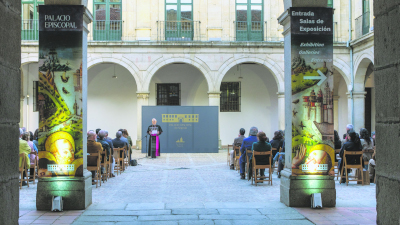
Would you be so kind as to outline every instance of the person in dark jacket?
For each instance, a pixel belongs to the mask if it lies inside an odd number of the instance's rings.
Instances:
[[[335,149],[341,149],[342,145],[342,143],[339,136],[337,131],[335,129],[334,132],[334,145]]]
[[[272,147],[270,143],[266,142],[267,138],[268,139],[265,133],[264,132],[260,132],[257,134],[257,138],[258,142],[254,142],[252,146],[252,151],[263,152],[271,151]],[[270,156],[255,156],[257,166],[258,165],[269,165],[270,161]],[[250,163],[249,170],[250,177],[252,174],[252,163]],[[265,169],[260,169],[260,175],[263,176],[264,176]],[[261,180],[263,179],[262,177]]]
[[[249,137],[248,137],[244,139],[243,140],[240,151],[241,151],[241,156],[239,161],[240,165],[240,173],[241,179],[245,179],[245,172],[246,154],[246,150],[251,150],[252,146],[254,142],[257,142],[257,138],[256,136],[258,132],[258,128],[256,127],[251,127],[249,133]]]
[[[341,159],[340,159],[338,163],[339,165],[339,170],[340,172],[342,168],[344,163],[343,157],[344,153],[344,151],[362,151],[362,148],[361,143],[359,137],[355,131],[351,129],[347,131],[349,139],[348,141],[344,143],[342,147],[339,155]],[[347,163],[352,164],[359,164],[360,162],[360,158],[357,156],[347,156]],[[350,171],[344,171],[344,173],[348,172]],[[342,183],[344,182],[342,179]]]
[[[240,133],[239,136],[234,139],[234,141],[233,146],[240,147],[242,143],[244,138],[245,138],[244,133],[245,135],[245,129],[243,128],[241,128],[239,132]],[[230,151],[230,169],[233,170],[234,168],[234,158],[235,154],[234,153],[234,149],[233,149],[231,150]]]
[[[273,158],[275,158],[275,155],[279,152],[279,148],[281,148],[283,144],[283,138],[282,131],[276,131],[275,130],[274,135],[273,139],[270,142],[270,143],[272,147],[272,148],[276,148],[276,150],[272,150]]]

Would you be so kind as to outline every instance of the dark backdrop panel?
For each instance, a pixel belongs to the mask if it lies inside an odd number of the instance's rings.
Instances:
[[[161,126],[163,133],[160,137],[160,143],[161,153],[218,153],[218,106],[142,106],[142,132],[143,136],[147,134],[147,129],[149,125],[151,125],[152,118],[156,118],[157,124]],[[142,144],[142,153],[147,152],[148,143],[144,137]]]

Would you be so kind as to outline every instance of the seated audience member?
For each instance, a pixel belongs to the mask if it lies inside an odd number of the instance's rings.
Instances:
[[[111,165],[111,177],[115,177],[114,172],[115,160],[113,156],[114,152],[113,147],[112,139],[108,136],[109,134],[107,130],[104,130],[105,134],[105,136],[104,141],[105,141],[109,144],[111,152],[111,156],[110,154],[112,164]]]
[[[123,129],[122,134],[122,136],[126,138],[129,144],[129,149],[127,150],[131,153],[129,154],[132,154],[132,149],[133,143],[131,137],[129,135],[128,131],[125,129]],[[131,160],[130,158],[129,161]]]
[[[375,173],[376,160],[376,156],[375,152],[374,152],[371,159],[370,160],[368,165],[368,169],[369,173],[370,181],[373,181]]]
[[[100,130],[98,133],[98,141],[102,146],[104,152],[105,150],[106,154],[106,159],[102,158],[102,163],[105,163],[103,162],[108,161],[111,156],[111,147],[105,137],[106,137],[106,133],[105,130]],[[102,169],[103,171],[103,168]]]
[[[359,138],[354,130],[349,130],[347,131],[349,139],[346,143],[344,143],[342,147],[339,155],[341,159],[340,159],[338,163],[339,165],[339,170],[340,172],[344,164],[344,158],[343,160],[344,151],[362,151],[361,143]],[[360,158],[357,156],[348,156],[347,158],[347,162],[350,164],[356,164],[360,163]],[[344,171],[344,175],[346,172],[350,172],[348,171]],[[345,182],[343,178],[342,183]]]
[[[245,138],[244,133],[245,135],[245,129],[243,128],[241,128],[239,132],[240,133],[239,136],[234,139],[233,146],[240,147],[242,143],[244,138]],[[234,160],[235,156],[233,148],[231,151],[230,149],[230,169],[233,170],[234,168]]]
[[[272,147],[272,148],[276,148],[276,150],[272,150],[273,158],[275,158],[275,155],[279,152],[279,148],[281,148],[283,144],[283,137],[282,132],[278,130],[274,132],[274,136],[272,140],[271,139],[270,143]]]
[[[249,137],[243,139],[243,141],[241,145],[241,150],[240,148],[241,153],[240,160],[239,159],[240,167],[240,173],[241,179],[245,179],[245,172],[246,154],[246,150],[251,150],[251,148],[254,142],[257,142],[257,138],[256,136],[258,132],[258,131],[257,127],[251,127],[249,133]]]
[[[98,135],[100,130],[102,129],[98,128],[96,130],[97,139],[95,140],[98,141],[99,137]]]
[[[33,140],[32,141],[35,145],[38,149],[39,148],[38,137],[39,130],[37,128],[34,133]]]
[[[337,131],[335,129],[334,131],[334,145],[335,149],[341,149],[342,143],[339,136]]]
[[[96,143],[97,135],[94,131],[90,130],[87,134],[87,153],[100,153],[103,151],[102,144],[97,142]],[[95,161],[92,157],[87,160],[87,165],[90,166],[97,166],[97,161]],[[93,170],[92,172],[92,176],[94,179],[95,175],[95,173]]]
[[[22,128],[20,128],[19,146],[19,154],[22,154],[22,152],[25,156],[25,160],[27,169],[30,169],[30,160],[28,155],[30,154],[31,150],[30,146],[29,146],[27,141],[23,140],[22,137],[24,133]],[[19,158],[19,167],[23,166],[22,165],[22,158]],[[22,186],[26,186],[28,184],[24,181],[22,184]],[[24,179],[27,175],[24,170],[23,175]]]
[[[117,131],[120,131],[122,135],[120,139],[121,140],[126,143],[127,147],[127,149],[131,149],[130,148],[129,140],[125,137],[124,138],[123,133],[124,129],[120,129]]]
[[[343,144],[347,142],[347,133],[346,133],[344,134],[343,135],[343,139],[341,140],[342,144],[343,147]]]
[[[31,139],[31,132],[25,132],[22,137],[23,140],[27,141],[28,144],[30,148],[30,153],[34,152],[38,153],[38,150],[35,145],[35,144],[30,140],[34,138],[32,137]],[[35,173],[34,168],[34,166],[36,162],[37,159],[38,161],[37,154],[36,157],[32,154],[29,154],[30,162],[30,174],[33,175]]]
[[[122,137],[122,132],[120,131],[119,130],[116,134],[116,138],[112,140],[114,148],[125,148],[125,146],[128,146],[128,143],[122,140],[123,136]],[[122,151],[120,154],[120,158],[122,158]],[[124,152],[124,157],[126,156]]]
[[[360,140],[363,152],[365,150],[372,150],[374,149],[374,145],[373,140],[369,135],[369,133],[367,129],[364,128],[360,129]],[[371,158],[373,153],[363,153],[363,160],[366,161],[370,161]]]
[[[257,139],[258,141],[253,143],[252,147],[252,151],[263,152],[271,151],[272,147],[270,143],[266,142],[267,138],[268,139],[265,133],[263,132],[259,132],[257,135]],[[256,164],[259,165],[268,165],[269,163],[269,157],[273,157],[271,156],[257,156],[255,157],[256,161]],[[265,169],[260,169],[260,176],[264,176],[265,174]],[[252,164],[249,165],[250,171],[249,170],[250,177],[252,174]],[[262,180],[263,178],[259,179]]]
[[[278,168],[278,178],[282,177],[281,176],[280,172],[283,170],[285,163],[285,139],[282,146],[282,150],[280,154],[279,153]]]
[[[375,131],[371,133],[371,137],[373,140],[374,146],[376,146],[375,135]]]

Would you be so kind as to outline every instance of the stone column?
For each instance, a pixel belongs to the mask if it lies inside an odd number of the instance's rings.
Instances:
[[[334,109],[334,129],[337,131],[339,131],[339,108],[338,106],[339,96],[333,96],[334,106],[333,105]]]
[[[348,118],[347,122],[348,120],[348,124],[352,124],[354,123],[353,118],[352,114],[353,116],[352,100],[353,102],[352,94],[350,92],[346,92],[348,103],[348,112],[347,114]]]
[[[376,130],[377,134],[376,141],[376,176],[377,180],[376,184],[377,212],[377,224],[382,225],[399,223],[400,195],[400,177],[399,168],[400,156],[399,152],[400,140],[399,136],[400,132],[400,98],[399,100],[400,92],[399,88],[400,82],[400,69],[398,60],[399,56],[398,48],[400,45],[400,40],[398,37],[400,13],[399,12],[399,1],[374,1],[375,28],[375,48],[374,52],[375,56],[375,86],[376,90],[375,94],[376,98]],[[389,51],[395,49],[397,51]]]
[[[310,207],[311,203],[310,197],[312,193],[322,193],[322,202],[324,207],[334,207],[336,204],[336,194],[334,177],[330,176],[306,175],[296,176],[292,176],[292,139],[292,118],[291,67],[291,28],[290,23],[291,17],[289,13],[290,7],[327,7],[327,0],[312,1],[300,0],[285,0],[284,3],[285,10],[283,14],[279,16],[278,21],[284,28],[284,39],[285,69],[284,67],[285,75],[285,135],[286,139],[285,144],[286,153],[285,158],[285,167],[281,174],[280,201],[290,207]]]
[[[20,108],[21,82],[21,74],[20,70],[21,64],[21,1],[3,1],[0,5],[0,40],[5,40],[0,42],[0,77],[1,81],[0,90],[0,124],[0,136],[2,139],[2,145],[0,152],[2,156],[0,164],[0,169],[1,173],[0,180],[0,224],[18,224],[19,210],[19,202],[18,169],[19,159],[18,155],[19,143],[18,137],[19,137]]]
[[[87,66],[87,36],[89,32],[88,28],[88,24],[92,22],[93,18],[89,10],[86,10],[87,0],[45,0],[45,5],[56,5],[61,8],[65,6],[76,5],[82,5],[84,8],[83,21],[82,44],[82,81],[81,85],[82,91],[82,132],[83,136],[82,140],[83,144],[82,158],[83,164],[82,168],[83,170],[81,176],[67,176],[45,177],[40,177],[39,179],[36,197],[36,208],[39,210],[51,210],[52,201],[51,203],[52,196],[63,196],[63,206],[64,210],[82,210],[87,208],[92,202],[92,174],[87,169],[87,140],[86,136],[87,132]],[[78,114],[80,112],[74,112]]]
[[[219,108],[220,106],[220,98],[221,92],[217,91],[215,92],[208,92],[209,100],[209,106],[218,106],[218,122],[219,120],[220,112]],[[218,131],[218,148],[221,149],[220,129],[220,122],[219,122]]]
[[[277,93],[278,97],[278,121],[279,119],[278,128],[280,130],[285,130],[285,93],[283,92],[279,92]]]
[[[354,118],[353,124],[356,132],[359,133],[360,129],[365,127],[365,102],[366,92],[353,92],[354,110],[354,114],[353,118]]]
[[[142,106],[148,106],[149,104],[149,92],[137,92],[137,133],[136,148],[137,150],[142,149],[142,110]]]

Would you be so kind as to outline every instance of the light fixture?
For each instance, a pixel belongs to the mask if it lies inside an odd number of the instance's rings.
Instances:
[[[243,79],[242,74],[241,74],[241,66],[240,65],[238,65],[238,70],[239,70],[239,77],[238,78],[240,80]],[[240,68],[239,68],[240,67]],[[240,69],[240,70],[239,69]]]
[[[115,79],[118,77],[115,75],[115,63],[114,65],[114,75],[111,77]]]

